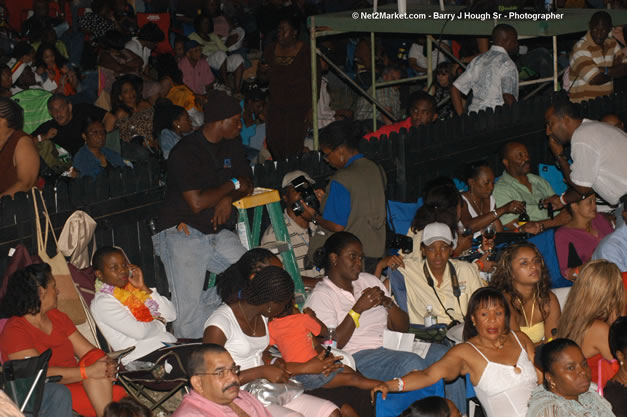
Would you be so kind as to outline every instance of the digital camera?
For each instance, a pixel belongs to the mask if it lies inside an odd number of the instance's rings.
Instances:
[[[320,203],[314,191],[313,185],[309,183],[305,177],[301,175],[293,180],[291,184],[298,193],[300,193],[301,199],[308,206],[312,208],[318,213],[320,208]],[[304,212],[304,207],[300,200],[292,203],[292,210],[296,215],[301,216]]]
[[[388,237],[387,247],[388,249],[399,250],[404,254],[410,254],[413,250],[413,239],[408,236],[400,234],[394,234]]]

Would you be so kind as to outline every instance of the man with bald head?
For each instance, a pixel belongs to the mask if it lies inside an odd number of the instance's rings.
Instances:
[[[522,231],[535,234],[547,229],[565,224],[569,216],[565,210],[551,220],[546,209],[540,209],[538,205],[539,201],[555,195],[551,185],[541,177],[530,173],[531,168],[529,152],[524,144],[516,142],[507,142],[501,150],[502,162],[505,169],[500,179],[495,185],[493,193],[497,207],[503,206],[513,200],[525,202],[527,212],[531,221],[521,227],[517,224],[518,216],[511,214],[502,215],[501,221],[506,228],[511,229],[518,228]]]
[[[545,113],[546,131],[549,146],[562,172],[565,182],[570,186],[569,190],[560,196],[551,197],[550,202],[557,208],[581,200],[594,191],[610,205],[616,207],[623,196],[627,196],[627,165],[624,160],[627,153],[627,134],[622,130],[604,123],[583,118],[579,111],[578,106],[563,97],[558,97]],[[571,165],[563,150],[570,145]],[[619,218],[621,213],[617,213]]]
[[[606,11],[599,11],[593,14],[589,22],[589,31],[574,46],[571,53],[569,76],[573,82],[568,94],[573,102],[578,102],[613,93],[613,80],[627,75],[627,65],[620,46],[615,39],[608,37],[612,27],[612,18]]]
[[[472,101],[468,108],[468,112],[475,112],[505,104],[511,105],[517,100],[519,83],[517,68],[511,57],[517,54],[518,49],[517,32],[513,27],[505,24],[499,24],[492,30],[492,45],[489,50],[473,59],[465,71],[454,83],[451,89],[451,97],[454,108],[458,115],[463,114],[462,94],[466,95],[472,90],[473,94]]]

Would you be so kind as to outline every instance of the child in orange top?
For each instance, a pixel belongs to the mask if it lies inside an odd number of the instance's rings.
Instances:
[[[326,326],[319,321],[311,309],[305,309],[305,313],[301,313],[295,308],[290,308],[294,303],[290,303],[284,312],[269,322],[268,327],[271,345],[277,345],[285,362],[303,363],[308,361],[319,354],[323,349],[315,337],[327,334]],[[330,388],[345,386],[351,386],[366,390],[370,390],[379,383],[379,381],[366,378],[348,367],[344,367],[333,372],[327,376],[323,374],[304,374],[292,376],[292,378],[302,383],[306,391],[316,389],[321,387]]]

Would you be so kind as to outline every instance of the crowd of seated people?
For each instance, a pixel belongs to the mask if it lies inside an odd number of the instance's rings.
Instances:
[[[62,12],[56,2],[37,0],[31,6],[9,7],[2,17],[6,23],[1,64],[5,64],[0,91],[5,97],[13,96],[25,110],[24,131],[38,140],[37,147],[42,159],[41,174],[83,176],[72,163],[73,156],[83,144],[79,123],[73,122],[71,132],[61,128],[72,122],[55,116],[51,105],[43,106],[51,93],[86,112],[92,105],[105,110],[106,147],[119,153],[128,165],[152,158],[163,158],[168,152],[159,147],[159,133],[153,130],[154,106],[159,98],[165,98],[189,112],[195,129],[201,126],[207,90],[215,88],[226,90],[245,102],[243,139],[249,160],[282,159],[310,150],[309,138],[312,125],[311,66],[304,20],[305,15],[348,6],[317,5],[318,9],[300,4],[286,5],[270,2],[257,8],[234,6],[230,1],[194,0],[198,5],[179,4],[180,12],[173,20],[166,34],[165,26],[139,19],[139,12],[162,13],[168,9],[164,2],[141,2],[133,6],[124,0],[86,0]],[[377,112],[377,127],[385,126],[365,136],[370,138],[435,122],[461,113],[510,104],[517,99],[519,91],[517,65],[534,66],[516,57],[519,36],[511,26],[500,25],[494,29],[491,39],[481,38],[467,40],[454,37],[440,37],[435,57],[432,61],[433,82],[412,85],[396,84],[377,89],[377,100],[384,108]],[[607,44],[615,55],[615,43],[607,36],[612,20],[606,12],[597,12],[590,21],[590,31],[571,53],[571,75],[580,74],[570,95],[579,101],[582,92],[594,90],[593,96],[614,92],[612,81],[622,76],[622,62],[604,66],[596,62],[594,45]],[[405,75],[426,74],[425,36],[397,43],[383,37],[375,41],[375,74],[380,81],[397,81]],[[320,64],[324,74],[320,97],[319,127],[339,118],[351,118],[368,121],[364,124],[369,131],[372,127],[371,100],[351,93],[348,104],[336,101],[337,76],[326,71],[328,63],[321,59]],[[362,38],[355,46],[355,61],[358,84],[367,89],[370,44]],[[325,42],[328,58],[339,64],[344,56],[345,40]],[[521,229],[532,232],[554,226],[537,217],[529,206],[531,221]],[[247,95],[245,77],[256,78],[255,84],[263,94]],[[534,199],[540,191],[521,176],[517,180],[528,188]],[[488,78],[496,81],[489,86],[482,82]],[[471,101],[461,95],[473,91]],[[423,90],[434,98],[430,99],[415,89]],[[176,72],[164,55],[173,59]],[[471,64],[466,69],[454,61]],[[558,225],[567,218],[565,214],[556,221]],[[498,65],[491,55],[503,61]],[[542,69],[528,68],[539,74]]]
[[[267,21],[253,22],[229,2],[206,1],[165,33],[154,22],[140,26],[134,10],[124,1],[94,0],[75,28],[50,16],[50,2],[35,0],[34,13],[3,51],[0,84],[0,197],[31,189],[41,174],[91,178],[152,159],[167,161],[166,196],[152,243],[165,268],[171,297],[146,285],[149,280],[118,248],[101,247],[92,260],[98,287],[90,311],[112,350],[136,347],[120,364],[155,360],[166,344],[174,344],[185,366],[172,372],[188,376],[192,389],[175,415],[301,416],[374,416],[369,390],[387,392],[416,390],[445,380],[444,397],[415,403],[403,415],[433,412],[466,414],[466,375],[488,416],[558,416],[556,409],[575,417],[593,409],[597,416],[620,416],[624,402],[625,365],[624,316],[626,312],[624,269],[624,222],[596,210],[595,193],[585,193],[552,216],[543,201],[561,199],[545,180],[532,174],[529,154],[523,143],[507,142],[500,153],[504,171],[496,181],[497,168],[482,161],[470,163],[464,176],[468,189],[462,192],[449,177],[428,183],[407,235],[414,248],[401,255],[389,254],[385,247],[387,175],[359,150],[360,140],[416,128],[462,113],[510,104],[519,98],[517,70],[514,65],[517,34],[511,26],[498,25],[492,34],[493,46],[465,56],[470,64],[465,73],[442,57],[432,61],[436,81],[411,93],[401,85],[389,85],[376,91],[387,112],[378,112],[377,131],[363,135],[373,125],[370,100],[354,100],[353,111],[335,111],[320,133],[320,151],[335,171],[326,190],[315,192],[322,206],[318,213],[305,203],[295,181],[301,178],[314,185],[308,173],[295,171],[282,178],[284,217],[308,292],[302,313],[294,304],[294,283],[278,256],[263,248],[246,249],[233,231],[235,211],[231,203],[254,192],[250,160],[264,154],[276,160],[303,153],[312,123],[311,53],[304,31],[304,7],[268,2],[259,13]],[[86,416],[111,416],[123,394],[116,382],[116,365],[79,333],[69,319],[57,309],[57,292],[50,268],[44,264],[23,268],[10,278],[0,312],[10,319],[0,335],[2,359],[23,359],[53,348],[48,375],[62,375],[61,383],[45,387],[43,415],[69,415],[69,407]],[[463,327],[463,338],[455,347],[434,340],[425,350],[408,352],[387,348],[386,332],[411,332],[434,320],[444,328]],[[406,65],[393,60],[383,41],[376,45],[378,81],[398,81],[408,69],[425,73],[424,48],[413,47]],[[306,393],[281,404],[265,405],[244,390],[261,378],[276,383],[298,380]],[[558,273],[573,283],[565,303],[551,290],[548,256],[558,262]],[[618,78],[623,64],[613,65],[600,77],[576,56],[571,73],[583,68],[590,73],[581,80],[594,86],[610,73]],[[586,43],[609,23],[604,15],[594,15]],[[265,34],[263,54],[249,54],[258,31]],[[553,252],[521,240],[552,237]],[[496,233],[512,232],[505,247],[484,231],[493,226]],[[206,272],[218,273],[216,288],[203,288]],[[277,241],[276,231],[268,229],[261,243]],[[319,343],[334,336],[337,350],[324,348]],[[441,46],[453,55],[458,48],[446,39]],[[501,78],[486,89],[486,72]],[[551,123],[552,139],[560,137],[559,125]],[[358,44],[362,62],[367,41]],[[575,374],[576,386],[568,386],[569,374]],[[474,92],[469,104],[460,94]],[[202,344],[186,344],[187,339],[202,340]],[[244,80],[246,70],[256,81]]]

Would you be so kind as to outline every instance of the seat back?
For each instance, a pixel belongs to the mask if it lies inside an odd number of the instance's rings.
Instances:
[[[2,372],[2,383],[3,389],[7,394],[17,405],[23,413],[31,414],[36,417],[40,408],[43,396],[43,391],[48,367],[48,363],[52,353],[50,348],[38,356],[19,360],[9,360],[3,365]]]
[[[440,379],[437,383],[419,390],[397,393],[389,392],[385,401],[381,397],[381,392],[377,393],[375,407],[375,413],[376,417],[396,417],[417,400],[432,396],[437,396],[444,397],[444,381]]]
[[[571,288],[569,287],[562,287],[560,288],[552,288],[551,290],[554,294],[556,297],[559,303],[562,312],[564,308]]]
[[[416,203],[407,203],[390,200],[388,202],[388,221],[397,234],[405,234],[408,232],[414,217],[418,209],[423,205],[423,201],[421,196]]]
[[[563,175],[559,169],[554,165],[549,165],[540,163],[538,168],[539,176],[546,180],[551,186],[556,194],[561,194],[566,191],[567,187]]]
[[[545,264],[549,272],[551,279],[551,284],[552,288],[556,288],[569,287],[573,285],[573,282],[566,279],[561,275],[558,258],[555,247],[555,241],[554,237],[555,233],[554,229],[549,229],[537,235],[530,237],[528,241],[535,244],[544,259]]]

